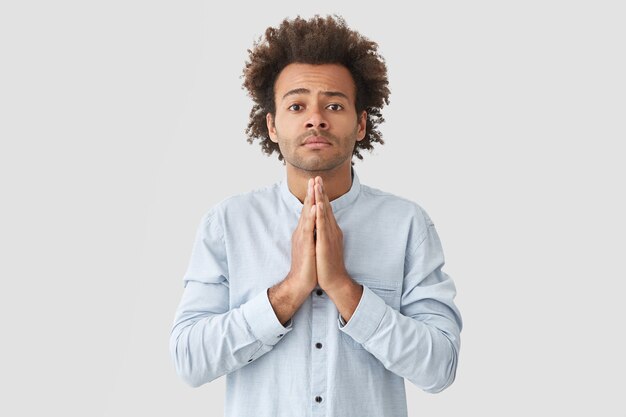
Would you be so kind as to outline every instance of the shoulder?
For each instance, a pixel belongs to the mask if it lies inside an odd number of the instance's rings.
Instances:
[[[421,204],[401,196],[372,187],[365,185],[361,185],[361,195],[364,200],[378,209],[381,209],[399,218],[409,218],[413,221],[421,224],[425,227],[432,224],[430,217]]]
[[[434,228],[434,224],[425,209],[419,203],[397,195],[371,187],[362,185],[362,196],[367,205],[372,208],[371,215],[394,230],[398,234],[406,236],[407,240],[406,246],[409,253],[413,252],[425,240],[428,235]]]
[[[273,184],[257,188],[252,190],[227,197],[219,201],[207,210],[205,212],[203,216],[203,222],[208,223],[213,223],[215,222],[222,223],[225,219],[249,214],[251,208],[257,208],[275,205],[280,197],[280,183]]]

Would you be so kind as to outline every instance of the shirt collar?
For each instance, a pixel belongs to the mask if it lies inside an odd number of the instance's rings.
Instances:
[[[360,182],[358,176],[353,168],[351,168],[352,178],[352,182],[351,187],[348,192],[342,195],[330,202],[333,212],[336,212],[352,204],[358,196],[360,192]],[[280,191],[283,199],[288,206],[299,213],[302,211],[303,205],[296,196],[292,194],[288,187],[286,173],[280,183]]]

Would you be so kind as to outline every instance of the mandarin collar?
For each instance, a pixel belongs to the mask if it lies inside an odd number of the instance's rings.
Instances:
[[[332,209],[334,213],[342,209],[351,205],[358,197],[360,190],[360,182],[358,176],[353,168],[351,168],[352,178],[352,183],[350,188],[347,192],[330,202]],[[286,173],[280,183],[280,189],[281,195],[285,203],[292,209],[298,213],[302,212],[303,205],[295,195],[289,191]]]

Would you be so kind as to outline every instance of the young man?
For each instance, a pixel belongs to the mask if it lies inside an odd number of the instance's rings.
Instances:
[[[372,149],[372,142],[383,143],[376,126],[383,120],[380,111],[388,99],[386,68],[375,44],[348,28],[342,18],[318,17],[308,20],[297,18],[267,30],[264,41],[255,44],[244,72],[246,87],[255,103],[247,130],[249,143],[259,138],[266,154],[277,152],[286,167],[286,179],[268,187],[223,200],[205,214],[200,225],[184,280],[185,288],[171,334],[171,351],[178,374],[191,385],[196,387],[227,374],[226,416],[359,416],[407,416],[404,378],[428,392],[440,392],[454,381],[460,344],[461,316],[453,301],[456,292],[452,279],[442,271],[444,258],[439,237],[427,213],[417,204],[361,184],[352,166],[352,155],[362,158],[358,149]]]

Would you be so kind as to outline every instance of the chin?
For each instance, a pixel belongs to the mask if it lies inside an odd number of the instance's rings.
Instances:
[[[297,168],[306,171],[313,171],[317,172],[322,171],[329,171],[337,168],[341,166],[344,161],[335,161],[321,160],[313,161],[310,160],[306,161],[297,161],[291,164],[292,165]]]

